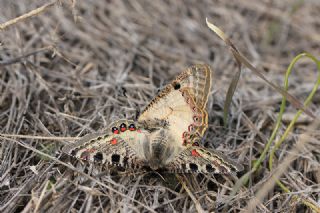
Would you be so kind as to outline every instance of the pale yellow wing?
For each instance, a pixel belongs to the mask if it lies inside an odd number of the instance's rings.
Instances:
[[[174,139],[172,142],[179,146],[183,146],[189,143],[193,143],[197,139],[203,135],[208,125],[208,115],[206,110],[206,106],[211,86],[211,71],[208,65],[194,65],[183,72],[173,81],[164,88],[150,103],[141,114],[138,119],[138,122],[148,125],[151,125],[158,122],[164,121]]]

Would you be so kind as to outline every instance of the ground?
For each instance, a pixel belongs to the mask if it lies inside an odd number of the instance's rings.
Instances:
[[[274,142],[256,172],[248,173],[265,148],[275,126],[281,103],[282,95],[244,65],[231,105],[227,125],[223,126],[223,107],[228,88],[237,71],[237,64],[228,46],[206,26],[206,18],[220,27],[233,42],[241,53],[271,82],[282,87],[287,67],[295,56],[303,52],[309,52],[319,59],[320,53],[320,2],[311,0],[255,1],[96,1],[59,0],[49,5],[47,1],[31,0],[20,1],[0,0],[0,23],[3,24],[33,10],[33,17],[25,17],[7,25],[1,25],[0,40],[0,212],[78,212],[193,212],[197,211],[220,212],[238,212],[242,211],[261,212],[315,212],[320,209],[319,185],[320,181],[320,141],[319,126],[314,118],[319,116],[320,95],[316,94],[308,109],[309,114],[303,113],[281,145],[276,151],[272,169],[269,168],[268,161]],[[235,175],[165,174],[141,171],[120,172],[115,168],[102,168],[77,161],[61,154],[61,147],[72,142],[77,138],[106,128],[114,120],[120,118],[134,118],[162,87],[188,66],[196,63],[205,63],[210,65],[213,71],[213,86],[208,102],[209,126],[201,145],[218,150],[244,166],[245,170]],[[317,68],[312,61],[305,58],[297,63],[289,79],[289,93],[303,103],[316,82]],[[275,142],[279,140],[297,111],[296,106],[288,102]],[[247,182],[241,185],[239,179],[249,173]],[[280,180],[289,191],[285,191],[274,180]]]

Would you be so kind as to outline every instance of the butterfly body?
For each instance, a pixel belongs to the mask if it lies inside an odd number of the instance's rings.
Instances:
[[[165,169],[171,172],[189,172],[212,173],[229,173],[242,170],[242,166],[228,159],[218,152],[199,147],[199,142],[208,126],[208,115],[206,109],[206,105],[211,86],[211,73],[210,68],[206,65],[195,65],[180,74],[174,81],[169,84],[152,100],[139,117],[137,121],[122,119],[114,122],[102,133],[92,134],[84,137],[75,144],[64,147],[63,152],[71,155],[83,160],[95,163],[110,164],[133,169],[147,166],[154,170],[161,169]]]

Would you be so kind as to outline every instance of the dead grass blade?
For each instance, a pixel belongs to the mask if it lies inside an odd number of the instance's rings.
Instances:
[[[50,159],[72,170],[87,178],[92,181],[93,181],[102,186],[113,192],[130,200],[140,205],[146,209],[151,212],[156,213],[154,210],[137,200],[124,194],[109,186],[102,182],[87,174],[83,172],[78,170],[72,166],[59,160],[58,159],[51,156],[38,150],[23,143],[19,141],[9,138],[7,138],[0,136],[0,138],[4,140],[8,140],[13,142],[25,148],[34,152]]]
[[[31,139],[46,140],[52,140],[63,141],[67,140],[68,141],[73,141],[78,140],[82,137],[58,137],[48,136],[50,137],[46,136],[38,136],[26,135],[10,134],[4,134],[0,133],[0,136],[4,137],[17,138]]]
[[[188,187],[185,180],[182,178],[184,177],[182,177],[177,174],[176,175],[176,176],[182,186],[186,191],[188,194],[188,195],[194,203],[198,213],[203,213],[205,212],[201,206],[201,205],[194,195],[193,195],[191,191]]]
[[[44,47],[30,52],[16,58],[15,58],[8,60],[4,61],[0,61],[0,67],[2,67],[10,65],[17,63],[21,63],[23,61],[21,60],[30,56],[37,55],[35,54],[42,53],[48,51],[52,51],[53,49],[53,47],[49,46],[48,47]]]
[[[279,179],[287,170],[292,161],[295,160],[299,153],[304,147],[308,142],[310,138],[309,134],[313,134],[311,132],[319,128],[319,122],[315,121],[309,128],[307,132],[306,133],[301,135],[296,145],[290,150],[288,155],[282,162],[274,171],[273,175],[269,179],[261,188],[257,193],[256,198],[257,199],[252,199],[248,204],[248,212],[254,212],[255,207],[258,205],[259,201],[261,202],[266,195],[267,195],[270,190],[272,190]],[[319,206],[315,203],[314,202],[309,200],[305,200],[312,209],[317,210],[315,211],[320,212],[320,206]]]
[[[4,30],[8,27],[10,26],[26,20],[27,19],[32,17],[38,15],[43,12],[47,9],[56,4],[56,1],[49,3],[33,10],[27,13],[15,18],[8,21],[2,24],[0,24],[0,30]]]

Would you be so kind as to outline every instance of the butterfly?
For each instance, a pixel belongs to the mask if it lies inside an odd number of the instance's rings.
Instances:
[[[205,174],[214,173],[227,174],[241,171],[243,167],[215,150],[210,150],[200,146],[200,142],[208,126],[208,115],[206,108],[208,97],[211,87],[211,71],[208,65],[199,64],[189,67],[179,75],[169,84],[165,86],[147,106],[142,112],[136,121],[125,119],[121,119],[114,122],[103,132],[86,135],[77,142],[64,147],[62,151],[81,160],[108,165],[115,165],[124,168],[136,169],[146,167],[148,167],[154,170],[164,169],[169,172],[184,173],[196,172]]]

